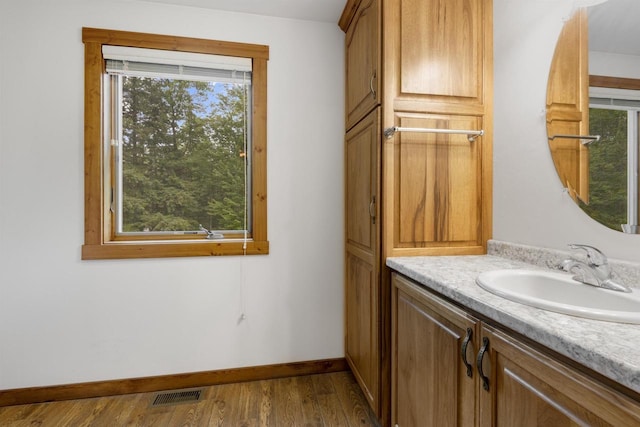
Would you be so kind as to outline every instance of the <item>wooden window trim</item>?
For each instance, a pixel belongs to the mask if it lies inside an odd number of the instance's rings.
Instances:
[[[269,243],[267,239],[267,145],[266,141],[267,91],[267,61],[269,57],[269,46],[132,32],[89,28],[82,28],[82,38],[85,48],[84,120],[84,211],[85,221],[84,244],[82,248],[82,259],[113,259],[265,254],[269,254]],[[246,250],[242,239],[214,240],[190,240],[116,241],[111,238],[109,207],[105,200],[104,173],[105,168],[110,168],[103,149],[104,128],[103,119],[104,80],[105,72],[101,49],[104,44],[111,45],[135,47],[251,58],[253,63],[253,82],[252,189],[252,237],[246,244]]]
[[[590,75],[589,78],[589,86],[594,87],[598,87],[619,89],[636,90],[640,90],[640,79],[615,77],[608,76]]]

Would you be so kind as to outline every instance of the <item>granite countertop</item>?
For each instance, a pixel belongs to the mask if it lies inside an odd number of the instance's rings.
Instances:
[[[533,269],[542,267],[514,259],[493,255],[470,256],[398,257],[387,259],[386,263],[390,268],[484,316],[501,324],[635,391],[640,393],[640,352],[638,348],[640,341],[640,325],[617,323],[585,319],[544,310],[517,303],[495,295],[479,287],[475,282],[475,278],[482,272],[500,269],[521,268]]]

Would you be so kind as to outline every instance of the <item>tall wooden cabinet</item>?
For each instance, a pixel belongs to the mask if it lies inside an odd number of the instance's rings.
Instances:
[[[384,263],[387,256],[478,254],[486,252],[486,242],[491,237],[492,81],[492,0],[348,0],[339,23],[345,34],[346,93],[345,98],[345,219],[346,260],[345,265],[346,336],[345,345],[346,358],[375,413],[386,425],[390,418],[390,340],[391,297],[390,274]],[[482,135],[469,140],[467,131],[482,131]]]
[[[340,23],[345,33],[346,92],[345,97],[345,126],[347,131],[345,142],[345,354],[352,371],[371,407],[380,419],[387,417],[388,410],[382,408],[388,401],[384,394],[388,387],[388,355],[383,355],[383,349],[389,347],[384,341],[387,334],[383,332],[384,313],[389,311],[389,303],[382,289],[381,223],[380,212],[381,190],[381,164],[382,154],[380,149],[381,133],[381,5],[383,0],[347,1]]]
[[[393,363],[392,426],[401,427],[445,426],[493,427],[584,426],[640,426],[640,402],[602,383],[542,350],[535,348],[496,325],[491,325],[399,274],[393,274]]]

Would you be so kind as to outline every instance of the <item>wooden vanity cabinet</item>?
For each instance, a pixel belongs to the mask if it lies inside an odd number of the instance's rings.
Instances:
[[[401,275],[393,274],[392,424],[398,427],[449,426],[503,426],[507,427],[596,426],[632,427],[640,425],[640,398],[634,399],[560,360],[542,347],[535,348],[497,325],[493,325],[448,302]],[[466,376],[466,362],[472,365],[472,377]],[[466,340],[465,329],[473,331],[472,339]],[[477,368],[481,362],[482,372]]]

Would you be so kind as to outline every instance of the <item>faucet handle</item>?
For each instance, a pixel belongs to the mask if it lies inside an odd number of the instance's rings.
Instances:
[[[598,267],[599,266],[604,266],[608,264],[608,261],[606,255],[598,249],[594,247],[589,245],[572,243],[568,245],[571,249],[577,249],[584,250],[586,253],[587,260],[590,265]]]

